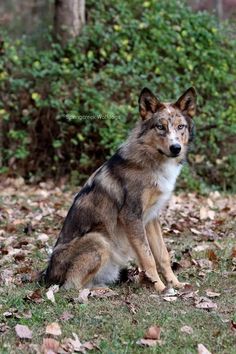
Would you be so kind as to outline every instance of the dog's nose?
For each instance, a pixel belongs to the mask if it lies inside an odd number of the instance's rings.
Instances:
[[[170,150],[173,155],[176,156],[180,153],[181,149],[181,148],[180,144],[174,144],[170,146]]]

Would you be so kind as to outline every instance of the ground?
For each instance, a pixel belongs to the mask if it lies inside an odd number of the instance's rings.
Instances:
[[[112,287],[111,291],[102,289],[92,292],[65,291],[54,289],[49,291],[35,282],[35,273],[45,267],[48,256],[57,236],[76,189],[63,186],[55,187],[51,182],[43,183],[37,186],[28,186],[19,178],[2,180],[0,194],[1,203],[0,212],[0,267],[0,353],[65,353],[78,351],[96,353],[204,353],[204,346],[212,353],[236,354],[236,196],[212,192],[203,197],[192,193],[181,193],[172,198],[168,209],[163,213],[162,222],[165,238],[171,255],[173,267],[181,280],[192,284],[175,294],[170,288],[165,295],[157,295],[149,284],[144,283],[134,268],[130,268],[127,281]],[[146,332],[151,326],[155,325],[153,339],[142,340],[145,336],[151,338]]]

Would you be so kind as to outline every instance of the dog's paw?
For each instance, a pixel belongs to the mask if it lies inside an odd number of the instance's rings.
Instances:
[[[181,289],[185,287],[187,285],[189,285],[189,283],[185,282],[181,282],[177,281],[177,282],[172,283],[172,287],[177,289]]]
[[[166,289],[166,287],[164,283],[160,282],[156,282],[155,284],[154,282],[154,287],[156,292],[160,294]]]

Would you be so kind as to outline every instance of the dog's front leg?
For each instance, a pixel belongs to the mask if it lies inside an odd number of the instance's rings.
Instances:
[[[157,265],[167,282],[172,284],[175,287],[179,288],[183,286],[184,284],[180,282],[179,281],[175,275],[172,270],[171,265],[169,254],[162,236],[161,226],[157,218],[153,220],[146,225],[146,229],[148,241],[153,254]]]
[[[161,293],[165,288],[165,286],[158,274],[154,257],[150,248],[149,243],[147,239],[146,232],[141,221],[136,219],[125,223],[124,227],[125,227],[128,238],[131,245],[134,251],[137,256],[138,261],[141,268],[153,284],[156,291]]]

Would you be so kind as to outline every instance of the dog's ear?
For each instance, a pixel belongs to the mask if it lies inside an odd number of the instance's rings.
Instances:
[[[141,116],[143,120],[146,120],[152,117],[153,113],[154,113],[160,108],[163,106],[162,104],[154,94],[147,88],[143,88],[139,97],[139,111]]]
[[[174,105],[180,109],[183,112],[187,113],[191,118],[195,115],[196,111],[196,92],[194,88],[192,87],[190,87],[177,101]]]

